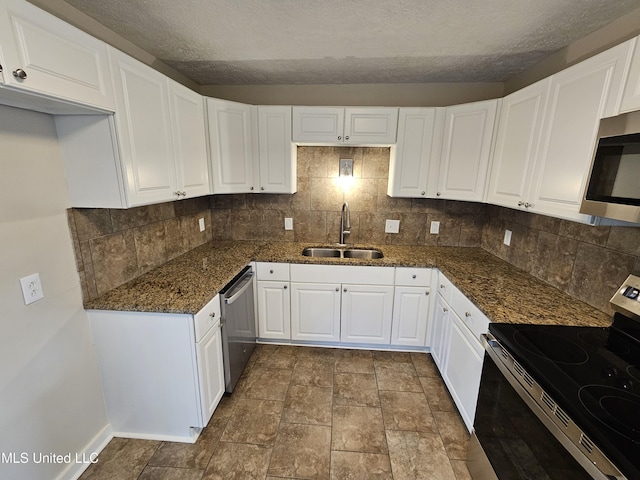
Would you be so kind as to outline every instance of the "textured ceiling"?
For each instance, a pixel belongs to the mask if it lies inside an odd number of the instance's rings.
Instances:
[[[535,64],[546,56],[640,6],[639,0],[242,0],[65,0],[72,5],[200,84],[316,84],[504,81]]]

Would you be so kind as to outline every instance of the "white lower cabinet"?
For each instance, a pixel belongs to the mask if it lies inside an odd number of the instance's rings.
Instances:
[[[484,355],[484,349],[480,341],[480,335],[487,332],[489,321],[479,309],[456,288],[452,286],[451,293],[451,307],[442,295],[436,295],[431,338],[431,354],[456,405],[469,431],[472,431]],[[440,273],[440,284],[446,285],[451,283]]]
[[[257,281],[257,288],[258,314],[258,324],[259,338],[270,339],[291,339],[290,302],[290,290],[288,281]]]
[[[220,323],[219,297],[217,296],[195,315],[91,310],[87,312],[96,349],[108,418],[115,436],[119,437],[186,442],[193,443],[208,422],[225,391]]]
[[[393,308],[393,286],[355,285],[344,284],[342,288],[341,329],[340,341],[345,343],[380,344],[389,344],[391,340],[391,331]]]
[[[340,342],[340,305],[341,301],[340,284],[302,283],[291,283],[291,338],[295,340]]]
[[[428,287],[420,287],[396,286],[394,296],[393,319],[391,342],[392,345],[422,346],[426,346],[426,337],[428,322],[430,292]]]

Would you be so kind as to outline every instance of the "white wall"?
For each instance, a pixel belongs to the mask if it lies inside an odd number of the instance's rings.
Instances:
[[[98,449],[109,439],[109,429],[87,317],[82,307],[80,284],[75,262],[65,209],[70,206],[52,116],[0,105],[0,456],[0,478],[28,480],[72,478],[83,468],[75,463],[75,454]],[[18,278],[36,272],[40,274],[45,298],[28,306],[24,305]],[[71,454],[72,464],[35,463],[40,454]],[[7,454],[28,454],[28,463],[7,463]]]

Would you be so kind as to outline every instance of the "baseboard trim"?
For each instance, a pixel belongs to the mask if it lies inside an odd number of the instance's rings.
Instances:
[[[90,463],[96,459],[98,455],[114,437],[110,424],[108,424],[79,452],[77,452],[75,457],[65,470],[55,480],[77,480],[92,463]]]

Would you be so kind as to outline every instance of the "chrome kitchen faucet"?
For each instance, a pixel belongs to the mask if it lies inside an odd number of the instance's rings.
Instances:
[[[349,207],[347,202],[343,202],[341,213],[340,237],[339,244],[341,245],[345,245],[345,235],[349,235],[351,226],[350,223],[350,212]]]

